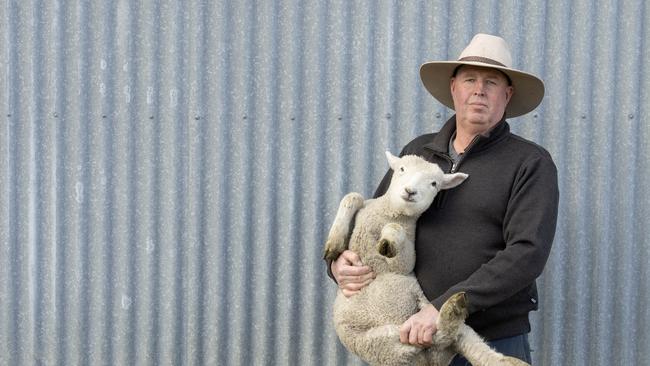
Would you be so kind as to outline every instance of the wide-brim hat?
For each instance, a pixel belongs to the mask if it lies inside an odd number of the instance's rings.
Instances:
[[[462,52],[457,61],[433,61],[424,63],[420,69],[421,79],[427,91],[448,108],[455,109],[450,89],[450,79],[455,69],[461,65],[471,65],[496,69],[504,73],[510,78],[514,91],[505,111],[505,117],[510,118],[523,115],[535,109],[542,101],[545,89],[543,81],[534,75],[512,68],[512,59],[509,47],[505,40],[501,37],[485,34],[476,34],[470,43]]]

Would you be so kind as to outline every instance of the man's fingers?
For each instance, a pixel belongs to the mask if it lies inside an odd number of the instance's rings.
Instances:
[[[357,290],[350,290],[343,288],[341,288],[341,291],[345,297],[350,297],[360,292]]]
[[[404,325],[409,324],[407,333],[407,327],[402,326],[400,330],[400,342],[405,343],[418,346],[427,347],[432,345],[433,329],[428,327],[425,327],[421,324],[408,322]]]
[[[373,271],[371,269],[369,266],[347,266],[343,268],[341,268],[340,274],[343,276],[349,277],[351,279],[355,277],[358,277],[362,281],[361,277],[366,276]]]
[[[428,346],[432,345],[433,328],[423,328],[420,336],[419,343],[422,346]]]
[[[399,330],[400,334],[400,342],[406,344],[423,347],[430,347],[433,343],[433,336],[437,330],[435,323],[437,316],[437,310],[432,306],[428,307],[426,306],[417,313],[412,316],[405,322],[401,325]]]
[[[361,266],[363,265],[359,257],[356,252],[349,250],[345,250],[341,255],[341,257],[354,266]]]
[[[417,324],[413,324],[410,330],[408,339],[408,343],[412,345],[419,345],[418,338],[420,331],[420,326]]]
[[[332,272],[340,288],[345,296],[349,297],[358,293],[362,288],[366,286],[375,278],[375,274],[369,266],[364,266],[355,252],[349,250],[345,250],[338,259],[334,262]]]
[[[355,277],[354,280],[346,281],[342,281],[341,286],[346,289],[356,291],[368,285],[373,280],[373,276],[367,275],[369,276],[363,276],[366,278],[360,279],[359,279]]]
[[[332,264],[334,274],[338,276],[356,276],[363,275],[372,271],[369,266],[364,266],[357,255],[354,252],[347,250]]]
[[[403,324],[402,325],[399,330],[400,338],[400,342],[404,344],[408,344],[409,342],[409,334],[411,329],[411,325],[408,321]]]
[[[341,277],[341,282],[342,284],[353,283],[359,284],[363,283],[368,282],[373,279],[375,277],[373,272],[369,272],[365,273],[356,275],[347,275],[343,274],[339,277]]]
[[[340,287],[345,287],[349,289],[356,290],[361,288],[370,283],[375,277],[375,273],[367,266],[359,267],[348,266],[340,271],[338,274],[337,280]]]

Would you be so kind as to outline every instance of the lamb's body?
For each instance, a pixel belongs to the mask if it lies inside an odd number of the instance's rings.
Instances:
[[[413,296],[414,290],[419,286],[413,277],[394,274],[383,274],[378,276],[368,287],[358,295],[348,298],[339,293],[336,298],[334,308],[335,327],[342,343],[351,351],[361,356],[366,361],[374,365],[401,365],[426,364],[422,349],[413,346],[400,343],[399,338],[399,325],[405,321],[419,310],[418,299]],[[391,291],[390,299],[386,299],[386,291]]]
[[[349,349],[373,365],[447,365],[455,353],[447,347],[436,347],[439,352],[423,352],[423,348],[402,344],[399,340],[399,326],[428,303],[412,271],[415,260],[413,241],[417,217],[395,214],[389,208],[389,201],[387,196],[365,201],[355,192],[343,198],[342,206],[358,210],[355,218],[356,224],[349,239],[349,249],[359,254],[361,261],[372,267],[378,276],[357,295],[348,298],[339,292],[334,303],[334,315],[335,327],[342,343]],[[400,254],[390,258],[380,253],[378,243],[384,243],[386,253],[392,251]],[[437,334],[438,344],[443,342],[445,324]]]
[[[395,173],[388,192],[382,197],[366,200],[358,193],[350,193],[342,200],[326,244],[325,258],[334,259],[347,248],[357,253],[363,263],[371,267],[377,277],[358,294],[348,298],[339,291],[335,300],[333,317],[337,333],[342,343],[350,350],[372,365],[447,365],[457,351],[476,365],[519,365],[518,360],[507,358],[489,348],[475,332],[463,322],[467,314],[464,294],[456,294],[441,307],[432,347],[426,349],[401,343],[399,339],[399,326],[428,303],[412,271],[415,263],[414,237],[417,219],[431,203],[439,190],[454,187],[462,182],[467,176],[461,173],[444,174],[438,166],[415,156],[396,158],[387,153],[390,165]]]

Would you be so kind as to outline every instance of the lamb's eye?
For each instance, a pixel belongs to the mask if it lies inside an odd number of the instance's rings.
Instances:
[[[438,186],[437,185],[437,182],[435,181],[434,181],[430,184],[434,187]]]
[[[404,172],[405,171],[404,167],[400,167],[400,172]]]

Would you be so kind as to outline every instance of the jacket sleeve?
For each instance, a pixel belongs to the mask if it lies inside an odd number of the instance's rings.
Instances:
[[[470,305],[468,309],[470,313],[486,309],[503,301],[532,285],[537,277],[541,274],[549,256],[556,229],[559,195],[557,180],[557,170],[549,154],[541,154],[537,157],[522,165],[513,184],[503,223],[503,235],[506,249],[501,250],[490,260],[473,273],[468,279],[453,286],[442,295],[432,301],[438,309],[452,294],[463,291],[467,294]]]

